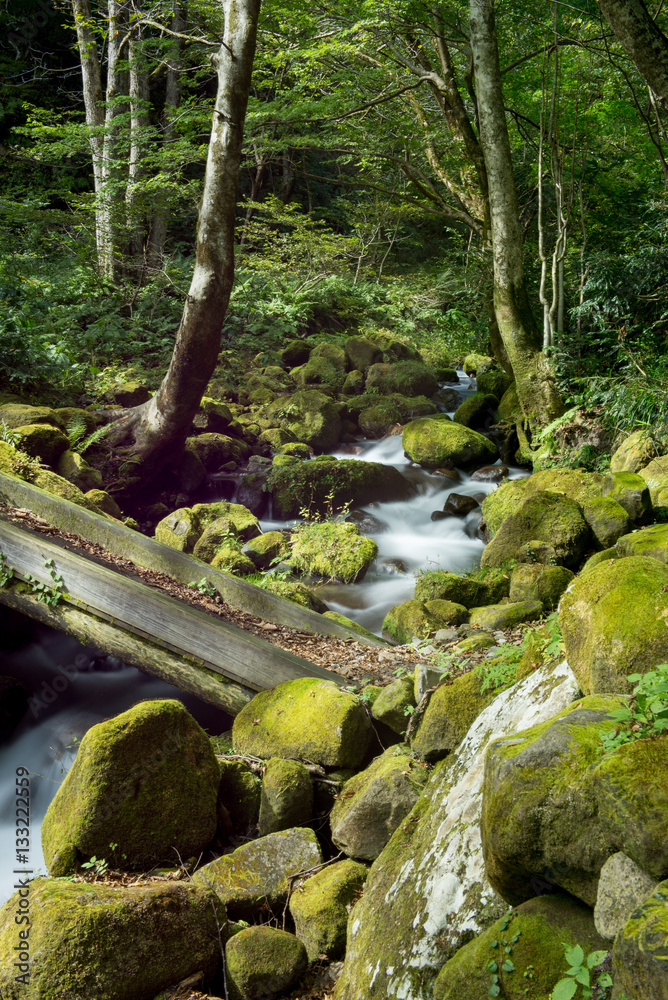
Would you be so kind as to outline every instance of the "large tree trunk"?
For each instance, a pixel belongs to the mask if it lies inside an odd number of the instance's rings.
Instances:
[[[134,434],[133,451],[142,464],[142,476],[155,473],[177,455],[185,440],[201,398],[216,365],[223,323],[234,278],[234,226],[244,122],[249,92],[261,0],[223,0],[225,20],[224,40],[214,59],[218,77],[218,87],[206,168],[204,189],[199,215],[195,269],[185,304],[169,368],[157,393],[148,403],[129,411],[120,418],[111,439],[120,440]]]
[[[598,5],[621,44],[635,63],[639,71],[656,95],[668,106],[668,39],[653,20],[642,0],[598,0]]]
[[[512,159],[504,106],[494,14],[493,0],[469,0],[471,40],[480,125],[480,139],[486,165],[489,194],[494,270],[494,305],[499,331],[515,376],[519,401],[527,421],[533,426],[545,424],[560,414],[563,408],[550,365],[541,350],[541,338],[529,305],[524,281],[522,236]]]

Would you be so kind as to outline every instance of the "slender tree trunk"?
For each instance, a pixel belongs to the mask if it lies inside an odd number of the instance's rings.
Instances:
[[[129,88],[130,110],[130,153],[126,194],[129,266],[141,274],[144,270],[144,247],[146,239],[146,214],[143,208],[140,190],[141,182],[145,175],[146,133],[149,122],[148,104],[149,100],[149,88],[148,71],[145,65],[141,49],[141,38],[135,34],[129,41]]]
[[[500,333],[515,375],[519,401],[529,425],[540,425],[548,422],[560,414],[563,408],[550,365],[540,349],[541,338],[529,305],[524,281],[522,236],[512,159],[503,99],[493,0],[469,0],[471,39],[480,125],[480,137],[488,177],[494,270],[494,306]]]
[[[598,0],[599,7],[622,45],[636,65],[638,70],[655,93],[668,108],[668,39],[651,17],[644,2],[640,0]]]
[[[214,58],[219,80],[206,168],[204,189],[199,216],[195,268],[183,312],[169,368],[157,393],[150,401],[121,415],[111,439],[117,441],[134,434],[133,451],[141,468],[142,478],[157,472],[179,454],[206,386],[216,366],[223,323],[234,278],[234,229],[244,122],[249,92],[261,0],[223,0],[225,27],[223,43]]]

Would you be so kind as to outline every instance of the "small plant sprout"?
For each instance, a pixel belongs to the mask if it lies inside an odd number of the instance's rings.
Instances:
[[[44,567],[49,571],[49,575],[53,582],[53,587],[41,582],[36,579],[30,574],[25,575],[26,582],[30,585],[31,591],[35,595],[37,600],[50,606],[56,606],[65,590],[62,577],[56,568],[52,558],[44,562]]]
[[[592,983],[592,970],[603,962],[608,953],[604,951],[594,951],[585,956],[583,949],[579,945],[572,947],[564,943],[565,957],[570,966],[565,977],[558,981],[551,994],[551,1000],[571,1000],[575,997],[587,999],[593,996],[594,987],[598,987],[599,997],[613,985],[611,976],[604,972],[599,973]]]
[[[628,707],[608,713],[608,717],[618,723],[618,727],[611,731],[600,731],[602,751],[607,752],[613,751],[623,744],[664,734],[668,731],[668,664],[660,664],[644,675],[636,674],[628,675],[627,680],[635,685]]]
[[[96,877],[104,877],[108,870],[108,862],[104,859],[98,859],[94,854],[89,861],[82,863],[81,868],[92,871]]]
[[[6,587],[12,579],[14,575],[14,570],[7,562],[5,555],[0,550],[0,588]]]
[[[204,577],[199,582],[195,581],[190,581],[188,586],[199,591],[200,593],[214,598],[217,592],[216,587],[212,584]]]

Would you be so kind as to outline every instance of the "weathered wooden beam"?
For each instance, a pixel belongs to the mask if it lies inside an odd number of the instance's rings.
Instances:
[[[0,603],[20,612],[43,624],[67,633],[85,645],[89,645],[176,687],[233,716],[237,714],[252,698],[255,692],[229,681],[220,674],[194,663],[90,613],[62,601],[54,607],[39,601],[32,593],[27,593],[25,583],[0,589]]]
[[[136,565],[161,572],[184,584],[203,579],[215,587],[227,604],[273,623],[345,639],[350,638],[370,647],[386,647],[389,643],[353,631],[319,614],[217,569],[190,555],[176,551],[120,524],[85,509],[12,476],[0,473],[0,499],[11,505],[29,509],[63,531],[74,533],[86,540],[97,543],[113,554],[132,560]]]
[[[51,540],[0,519],[0,548],[10,566],[23,578],[29,575],[39,582],[50,586],[53,582],[47,561],[62,578],[66,600],[96,615],[107,618],[125,630],[164,647],[180,656],[186,656],[233,681],[253,690],[271,688],[284,681],[300,677],[320,677],[342,684],[342,677],[146,585],[63,547],[62,541]]]

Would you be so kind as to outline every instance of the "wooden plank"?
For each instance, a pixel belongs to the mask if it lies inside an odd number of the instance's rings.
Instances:
[[[217,589],[227,604],[274,623],[340,638],[353,638],[360,643],[372,647],[387,647],[385,640],[362,635],[321,615],[210,566],[190,555],[176,551],[121,524],[94,513],[12,476],[0,473],[0,495],[10,505],[27,508],[64,531],[71,532],[89,541],[97,543],[114,554],[130,559],[139,566],[161,572],[184,584],[204,578]]]
[[[68,601],[82,601],[86,609],[118,623],[124,629],[157,642],[180,654],[192,657],[234,681],[254,690],[271,688],[284,681],[300,677],[319,677],[343,683],[341,676],[283,650],[156,590],[72,552],[49,540],[0,519],[0,547],[11,567],[23,577],[30,575],[42,583],[51,584],[52,580],[45,564],[52,559],[56,571],[62,578]]]
[[[91,646],[168,683],[233,716],[237,714],[252,698],[255,692],[229,681],[220,674],[186,660],[160,646],[124,630],[88,612],[62,601],[56,606],[46,605],[31,594],[23,592],[15,586],[0,588],[0,603],[16,610],[43,624],[67,633],[83,644]]]

